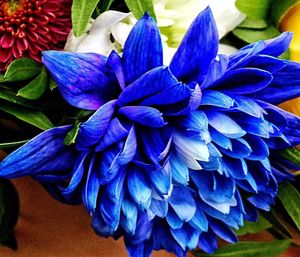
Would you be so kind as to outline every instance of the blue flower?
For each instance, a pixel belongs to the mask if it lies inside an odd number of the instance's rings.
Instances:
[[[287,49],[292,35],[286,32],[274,40],[257,42],[242,49],[232,56],[218,55],[218,35],[211,11],[208,7],[195,20],[189,29],[169,67],[162,66],[162,49],[160,35],[154,20],[146,14],[133,28],[125,45],[122,57],[113,51],[108,58],[97,54],[83,54],[52,51],[44,52],[43,62],[56,81],[65,100],[77,108],[95,111],[90,118],[80,125],[75,145],[64,145],[64,139],[71,130],[72,126],[57,127],[40,134],[8,156],[0,165],[0,177],[11,178],[29,175],[40,181],[56,199],[69,203],[83,203],[92,218],[92,227],[101,236],[123,236],[130,256],[139,257],[150,256],[152,250],[164,249],[179,256],[185,256],[187,251],[198,246],[211,254],[217,247],[217,238],[221,237],[230,243],[238,240],[231,228],[242,226],[244,220],[256,221],[258,209],[269,210],[277,193],[278,182],[291,178],[289,163],[277,157],[275,150],[300,144],[300,119],[275,105],[300,95],[300,64],[276,58]]]

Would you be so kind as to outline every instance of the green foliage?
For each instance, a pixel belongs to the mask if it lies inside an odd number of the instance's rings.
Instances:
[[[22,145],[27,142],[29,141],[27,140],[21,140],[23,141],[12,142],[4,143],[0,143],[0,149],[15,147],[21,146]],[[1,212],[1,209],[0,211]],[[0,215],[1,217],[1,214]]]
[[[298,190],[290,183],[288,182],[284,182],[286,183],[281,184],[279,188],[278,197],[286,210],[296,225],[299,231],[300,229],[300,194]]]
[[[266,219],[262,216],[260,214],[258,221],[256,222],[248,222],[246,221],[244,226],[240,228],[241,229],[235,231],[238,236],[244,235],[247,234],[253,234],[261,232],[272,227],[272,224]]]
[[[40,74],[34,79],[24,87],[19,90],[17,94],[17,96],[20,96],[27,99],[34,100],[39,99],[46,91],[48,87],[48,76],[47,72],[45,68],[43,68]]]
[[[81,124],[82,123],[77,121],[74,126],[74,127],[67,135],[64,140],[64,144],[66,145],[70,145],[75,143],[77,135],[78,135],[79,129]]]
[[[9,66],[7,70],[4,75],[0,81],[1,82],[11,82],[22,81],[33,78],[34,77],[38,75],[41,71],[42,65],[33,60],[28,58],[20,58],[22,59],[17,59],[12,62]]]
[[[73,0],[72,7],[72,20],[73,32],[76,37],[78,37],[82,35],[85,31],[91,17],[96,7],[100,0]]]
[[[291,8],[298,3],[300,3],[300,1],[298,0],[274,0],[273,4],[272,2],[271,14],[270,16],[275,25],[278,26],[281,19],[290,9]]]
[[[266,20],[262,19],[255,19],[251,18],[247,18],[237,27],[241,28],[252,29],[266,29],[268,26],[268,24]]]
[[[241,242],[234,244],[229,244],[222,247],[213,254],[211,255],[199,252],[195,253],[195,256],[200,257],[274,257],[278,255],[287,249],[292,242],[289,240],[277,240],[270,242]]]
[[[126,3],[129,9],[134,15],[137,19],[141,18],[147,11],[149,14],[150,15],[156,19],[152,0],[125,0]]]
[[[270,5],[273,0],[237,0],[236,2],[236,6],[239,10],[245,14],[250,18],[257,19],[267,19],[268,15],[269,15]]]
[[[300,166],[300,151],[295,148],[288,148],[290,149],[286,149],[279,152],[281,156],[282,156],[287,159],[299,166]]]

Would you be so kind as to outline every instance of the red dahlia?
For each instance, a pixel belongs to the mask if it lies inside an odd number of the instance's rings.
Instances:
[[[4,71],[12,60],[23,57],[29,57],[37,61],[41,61],[41,51],[52,49],[62,49],[69,33],[71,28],[71,0],[0,0],[0,71]]]

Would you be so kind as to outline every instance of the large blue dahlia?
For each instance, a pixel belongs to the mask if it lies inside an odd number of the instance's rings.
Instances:
[[[29,175],[40,181],[55,198],[68,203],[83,203],[92,218],[92,227],[100,236],[123,236],[130,256],[139,257],[150,256],[152,250],[164,249],[184,257],[188,251],[198,246],[211,254],[217,247],[217,236],[234,243],[237,239],[231,228],[242,226],[244,220],[256,221],[258,209],[269,210],[277,193],[278,182],[290,178],[289,163],[279,158],[273,150],[286,148],[300,143],[300,119],[275,105],[300,95],[300,64],[276,58],[287,49],[292,35],[286,32],[274,40],[257,42],[242,49],[232,56],[218,55],[218,35],[211,11],[208,7],[194,21],[182,42],[169,67],[163,66],[161,38],[154,20],[146,14],[134,27],[125,45],[122,57],[113,52],[107,57],[96,54],[69,53],[56,51],[44,52],[43,62],[56,80],[62,95],[71,105],[82,109],[95,111],[87,120],[80,124],[75,144],[65,145],[64,140],[68,133],[76,132],[72,126],[56,127],[39,135],[8,156],[0,165],[0,177],[11,178]]]

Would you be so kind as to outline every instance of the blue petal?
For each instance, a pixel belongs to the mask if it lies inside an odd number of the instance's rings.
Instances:
[[[150,181],[151,181],[152,185],[161,195],[166,197],[169,196],[170,193],[172,188],[171,183],[171,170],[170,165],[166,164],[166,166],[160,169],[150,169],[146,172]]]
[[[98,212],[96,212],[92,217],[92,228],[93,228],[97,235],[105,237],[112,236],[114,232],[110,225],[107,225],[103,219],[100,213]]]
[[[248,157],[245,159],[254,160],[263,160],[269,156],[269,150],[267,145],[262,138],[248,134],[247,134],[245,138],[249,144],[252,150],[252,151]]]
[[[289,32],[284,32],[279,36],[275,38],[271,39],[265,41],[266,45],[266,47],[259,53],[261,54],[270,55],[276,57],[277,57],[282,54],[287,50],[288,50],[290,43],[293,37],[293,33]]]
[[[134,166],[130,166],[127,180],[127,184],[128,190],[132,198],[136,203],[136,204],[144,209],[145,209],[149,208],[149,204],[150,204],[149,200],[151,197],[152,191],[151,186],[146,177],[143,170],[140,169]]]
[[[229,149],[224,149],[220,147],[219,148],[220,151],[228,156],[232,157],[233,158],[245,158],[249,156],[251,154],[252,150],[249,144],[245,140],[241,138],[236,138],[238,139],[233,139],[231,140],[232,144],[232,149],[228,150]]]
[[[252,57],[249,61],[246,67],[252,67],[261,69],[267,71],[271,73],[274,73],[280,70],[287,65],[287,61],[278,59],[278,58],[273,57],[266,55],[259,55]]]
[[[253,100],[251,98],[238,95],[233,95],[235,96],[232,96],[237,105],[236,109],[248,114],[255,117],[262,118],[265,112],[262,107],[261,107]]]
[[[126,232],[130,234],[134,234],[135,233],[137,220],[138,209],[135,203],[125,197],[123,201],[122,202],[122,212],[124,216],[125,217],[121,220],[122,226],[125,230]]]
[[[126,247],[129,257],[150,257],[152,252],[152,243],[147,241],[136,245],[137,244],[131,244],[126,242],[126,239],[125,241]]]
[[[100,188],[100,184],[99,173],[97,169],[95,167],[95,157],[93,157],[90,164],[88,172],[85,186],[83,192],[83,202],[89,214],[92,215],[96,208],[98,195]]]
[[[170,71],[169,68],[163,67],[159,67],[150,71],[142,76],[127,87],[119,96],[118,101],[119,106],[125,106],[130,103],[135,102],[139,100],[143,100],[167,90],[171,87],[178,84],[178,81]]]
[[[235,94],[248,94],[256,92],[268,86],[271,82],[273,78],[271,73],[266,71],[254,68],[242,68],[233,70],[226,73],[220,80],[215,83],[212,87],[213,88],[220,91],[224,93]]]
[[[227,56],[221,54],[217,56],[219,57],[214,59],[213,60],[210,65],[209,68],[208,72],[202,84],[201,85],[201,89],[203,90],[210,87],[213,83],[222,77],[225,73],[227,69],[229,60]]]
[[[112,99],[116,98],[120,92],[120,89],[114,74],[106,64],[106,57],[92,53],[73,53],[58,51],[47,51],[43,53],[43,62],[58,85],[61,93],[67,102],[76,107],[89,110],[97,110],[102,105]]]
[[[188,249],[192,249],[196,248],[199,238],[201,232],[200,231],[195,229],[187,224],[185,224],[182,228],[178,229],[173,229],[171,228],[170,230],[173,237],[179,244],[182,248],[184,250]]]
[[[223,168],[226,169],[228,174],[230,174],[233,178],[240,179],[245,179],[248,173],[248,168],[246,163],[243,158],[239,159],[238,159],[227,157],[223,159]]]
[[[167,201],[161,200],[159,200],[152,198],[150,208],[153,213],[157,216],[161,218],[163,218],[167,215],[168,211],[168,205]]]
[[[197,229],[204,231],[208,231],[208,221],[205,214],[202,210],[202,209],[196,201],[197,206],[195,215],[194,216],[188,223]]]
[[[188,82],[194,81],[201,83],[203,80],[209,69],[209,65],[216,56],[218,51],[218,40],[219,42],[218,34],[216,26],[211,9],[208,7],[198,15],[190,27],[182,41],[170,64],[170,68],[174,75],[180,80]]]
[[[218,220],[211,218],[210,217],[209,222],[210,226],[213,232],[220,237],[228,242],[233,243],[237,242],[237,237],[233,231],[231,230],[229,226]]]
[[[120,108],[118,112],[133,121],[140,124],[151,127],[162,127],[166,125],[167,124],[164,120],[163,118],[163,114],[158,110],[154,108],[146,106],[126,106],[121,108]]]
[[[121,197],[122,189],[123,189],[126,172],[126,170],[123,166],[118,172],[117,174],[112,181],[111,181],[106,185],[106,189],[107,195],[110,199],[110,200],[114,202],[118,202],[119,198]]]
[[[215,129],[214,128],[210,128],[210,134],[212,138],[213,142],[225,149],[232,149],[232,144],[230,138],[227,137],[222,134]]]
[[[218,247],[217,238],[214,233],[213,233],[210,231],[206,233],[202,233],[199,238],[199,242],[198,245],[200,248],[201,249],[209,254],[213,254],[217,249]]]
[[[127,85],[131,83],[137,79],[142,75],[150,70],[163,64],[162,45],[160,34],[159,30],[153,18],[146,14],[135,24],[128,37],[124,46],[123,57],[124,67],[126,78]]]
[[[276,105],[283,102],[300,96],[300,64],[296,62],[287,61],[286,67],[273,74],[274,79],[270,85],[262,90],[259,91],[252,95],[257,99],[259,99]]]
[[[171,228],[176,229],[178,229],[182,227],[184,222],[183,220],[179,218],[179,216],[175,213],[174,209],[170,208],[169,208],[166,218],[166,220]]]
[[[126,86],[126,80],[121,57],[118,54],[118,53],[113,50],[110,54],[108,59],[107,61],[107,65],[111,67],[114,71],[118,80],[120,86],[122,90],[124,90]]]
[[[63,159],[60,157],[68,157],[63,153],[72,153],[72,148],[65,146],[63,142],[65,137],[70,130],[72,126],[66,126],[50,129],[40,134],[28,142],[6,157],[0,164],[0,176],[4,178],[14,178],[22,176],[32,175],[43,172],[66,170],[70,169],[73,166],[75,158],[73,159],[71,155],[67,159]]]
[[[170,162],[172,173],[172,178],[173,182],[186,186],[188,185],[189,179],[189,170],[188,168],[180,159],[173,156],[170,158]]]
[[[246,132],[232,119],[228,116],[220,112],[213,111],[207,111],[206,114],[208,118],[209,122],[210,125],[219,132],[224,135],[230,138],[238,138],[246,134]]]
[[[202,98],[201,105],[208,105],[215,106],[223,108],[229,108],[233,106],[234,106],[235,102],[232,98],[220,92],[211,90],[204,90],[203,93]]]
[[[77,149],[87,149],[88,147],[98,143],[100,139],[106,131],[108,127],[114,113],[115,112],[116,100],[112,100],[99,108],[87,121],[80,125],[79,131],[76,140],[76,145]]]
[[[182,186],[174,186],[169,201],[170,204],[180,219],[184,221],[188,221],[192,219],[195,214],[196,210],[196,204],[194,200],[193,196],[191,193],[186,187]]]
[[[112,119],[108,126],[106,131],[102,138],[97,146],[96,145],[95,151],[101,151],[110,146],[118,142],[127,136],[128,136],[129,130],[127,126],[125,124],[121,123],[119,119],[117,118],[113,118],[115,119]]]

